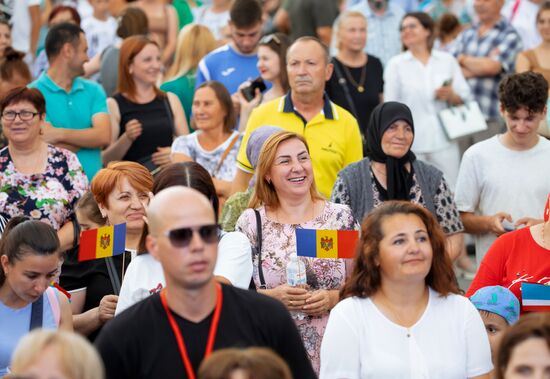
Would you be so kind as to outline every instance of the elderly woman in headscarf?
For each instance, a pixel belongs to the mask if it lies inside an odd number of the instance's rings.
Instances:
[[[235,231],[235,225],[237,220],[245,209],[247,209],[252,193],[255,181],[255,177],[253,177],[247,190],[243,192],[238,192],[228,198],[224,205],[220,219],[220,223],[223,230],[227,232],[231,232]],[[264,143],[271,135],[284,129],[274,126],[263,126],[253,131],[250,136],[246,148],[247,158],[255,170],[261,150]]]
[[[463,249],[463,226],[449,187],[441,171],[431,165],[416,159],[415,155],[411,150],[414,137],[414,124],[410,109],[404,104],[397,102],[387,102],[377,105],[371,115],[367,129],[365,158],[346,167],[339,173],[332,192],[331,201],[349,205],[357,222],[361,223],[362,219],[386,200],[404,200],[416,203],[428,209],[437,219],[447,237],[447,251],[453,260],[457,258]]]

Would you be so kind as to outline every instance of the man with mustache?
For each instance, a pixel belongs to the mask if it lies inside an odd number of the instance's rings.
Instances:
[[[254,171],[246,155],[246,147],[250,134],[257,128],[264,125],[272,125],[302,135],[308,143],[314,171],[315,181],[322,195],[329,199],[338,172],[347,165],[362,159],[362,142],[357,121],[349,112],[331,102],[325,94],[325,82],[331,77],[333,69],[327,47],[315,37],[301,37],[292,44],[287,53],[287,68],[290,90],[288,94],[258,107],[251,113],[237,159],[238,168],[232,190],[237,193],[246,189]]]

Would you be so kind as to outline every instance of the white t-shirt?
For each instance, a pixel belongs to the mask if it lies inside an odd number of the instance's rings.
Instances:
[[[321,366],[320,379],[371,379],[393,379],[397,378],[418,379],[465,379],[488,373],[492,370],[491,353],[488,339],[483,322],[477,310],[466,297],[452,294],[444,298],[430,288],[428,305],[420,319],[410,330],[410,337],[407,337],[407,329],[388,320],[371,300],[354,297],[345,299],[336,305],[331,312],[321,347]]]
[[[149,254],[143,254],[134,258],[129,265],[124,276],[115,313],[117,315],[134,304],[161,290],[165,285],[164,275],[161,264],[153,257]],[[227,279],[236,287],[248,289],[252,275],[252,266],[251,247],[248,238],[243,234],[239,232],[223,233],[218,246],[218,255],[216,265],[214,269],[214,275],[218,276],[222,276]]]
[[[415,135],[412,150],[419,153],[427,153],[439,151],[448,147],[450,143],[446,136],[438,118],[438,112],[448,107],[445,101],[435,100],[435,90],[442,86],[445,81],[452,80],[452,88],[464,101],[470,97],[470,89],[455,58],[451,54],[433,49],[426,66],[413,56],[411,52],[404,52],[390,59],[384,71],[384,101],[396,101],[404,103],[410,107],[415,127]]]
[[[193,12],[194,18],[194,22],[201,25],[207,26],[213,34],[215,39],[219,40],[224,38],[223,29],[227,26],[230,19],[229,10],[221,13],[215,13],[211,11],[211,6],[207,5],[202,6],[194,9]]]
[[[12,47],[16,50],[26,53],[30,53],[31,23],[29,8],[33,6],[40,6],[41,0],[8,0],[4,2],[12,11],[12,15],[10,21],[12,25]]]
[[[88,44],[88,56],[91,58],[98,54],[102,53],[105,48],[109,46],[114,45],[117,41],[116,31],[118,27],[116,20],[112,17],[108,17],[104,22],[92,16],[82,20],[81,26],[85,33]]]
[[[539,9],[540,5],[528,0],[521,0],[514,16],[511,22],[512,26],[516,29],[523,42],[524,50],[531,49],[539,45],[542,41],[536,26],[536,16]],[[506,20],[510,20],[515,3],[515,0],[511,0],[506,2],[502,9],[501,14]]]
[[[480,215],[493,215],[499,212],[508,212],[515,221],[523,217],[542,218],[548,194],[550,190],[550,141],[540,137],[537,145],[526,151],[514,151],[504,146],[499,140],[500,136],[495,136],[472,146],[464,153],[457,181],[455,196],[455,202],[459,211],[470,212]],[[494,234],[475,235],[476,258],[479,263],[496,238]]]

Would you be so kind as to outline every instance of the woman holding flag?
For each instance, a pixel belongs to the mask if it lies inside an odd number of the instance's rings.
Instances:
[[[108,225],[126,224],[126,234],[120,238],[115,230],[108,236],[113,245],[122,237],[125,253],[119,255],[80,262],[76,256],[71,256],[64,262],[60,283],[63,288],[72,292],[72,304],[74,325],[76,330],[94,340],[104,323],[113,318],[125,269],[136,252],[144,225],[145,206],[148,205],[153,184],[153,177],[144,166],[134,162],[121,161],[111,163],[96,174],[91,184],[91,191],[97,203],[96,205],[90,198],[86,203],[82,203],[78,213],[79,222],[83,224],[83,230]],[[88,245],[82,242],[85,237],[81,236],[80,256],[95,256],[96,244]]]
[[[483,259],[472,283],[466,294],[468,297],[472,295],[480,288],[493,285],[500,285],[511,290],[520,302],[521,313],[528,311],[549,311],[548,299],[550,299],[550,231],[549,219],[550,209],[550,197],[549,195],[544,213],[544,222],[530,227],[523,228],[501,235],[492,245]]]
[[[11,356],[19,340],[31,330],[35,328],[72,330],[71,310],[67,298],[50,285],[59,272],[59,267],[62,257],[59,239],[55,230],[44,222],[17,216],[8,221],[0,246],[0,377],[4,377],[8,372]]]
[[[236,230],[243,232],[249,239],[253,248],[253,278],[259,292],[280,300],[291,312],[301,312],[304,318],[295,320],[314,368],[318,373],[319,369],[319,351],[329,312],[339,300],[338,292],[346,277],[346,265],[343,259],[299,258],[306,265],[307,288],[288,286],[287,281],[286,268],[292,253],[303,253],[297,250],[296,228],[315,229],[347,230],[356,228],[349,207],[325,201],[318,193],[315,185],[309,151],[306,141],[302,137],[290,132],[283,131],[274,134],[267,139],[261,151],[257,167],[257,178],[254,194],[249,205],[251,209],[247,209],[237,221]]]

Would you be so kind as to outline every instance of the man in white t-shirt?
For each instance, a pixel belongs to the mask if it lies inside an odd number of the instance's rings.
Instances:
[[[507,124],[507,131],[471,146],[464,154],[458,177],[455,198],[466,231],[475,235],[476,249],[476,257],[479,263],[497,236],[514,229],[533,225],[542,222],[543,211],[550,187],[550,141],[540,137],[537,132],[538,125],[546,116],[546,107],[548,96],[548,84],[541,74],[530,72],[507,76],[501,81],[499,88],[500,111]]]
[[[41,0],[4,0],[4,4],[11,10],[11,17],[10,22],[12,25],[12,45],[14,49],[23,52],[27,55],[26,59],[27,63],[31,63],[36,52],[38,38],[41,25],[40,18],[40,6]]]

